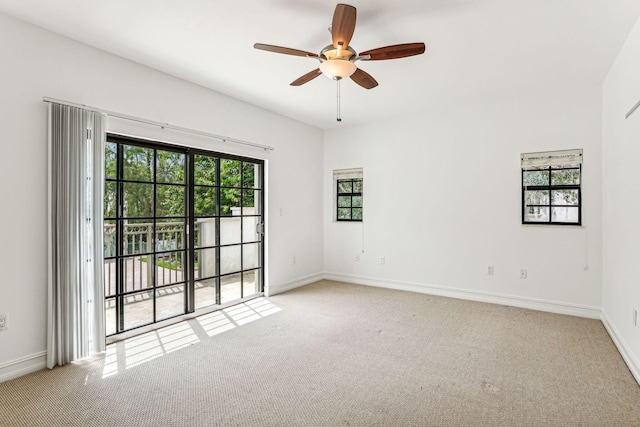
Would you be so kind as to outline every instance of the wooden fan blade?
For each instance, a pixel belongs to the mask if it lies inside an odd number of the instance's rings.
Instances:
[[[338,4],[335,10],[332,22],[331,30],[333,43],[334,48],[338,48],[339,43],[342,42],[342,46],[345,50],[348,47],[354,32],[356,23],[356,8],[352,6],[344,4]]]
[[[370,60],[384,60],[402,58],[421,54],[425,52],[425,43],[409,43],[405,44],[402,44],[387,46],[359,53],[360,56],[370,56]]]
[[[254,44],[254,48],[261,50],[283,54],[298,56],[309,57],[318,57],[317,54],[300,50],[283,47],[257,43]]]
[[[291,83],[289,84],[292,86],[300,86],[312,80],[322,74],[322,73],[319,68],[317,69],[312,71],[300,77]]]
[[[356,83],[366,89],[371,89],[378,86],[378,82],[370,75],[361,69],[358,68],[350,77]]]

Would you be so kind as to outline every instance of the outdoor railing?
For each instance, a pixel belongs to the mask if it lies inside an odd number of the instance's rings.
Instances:
[[[184,282],[186,235],[184,222],[147,222],[141,223],[122,224],[121,236],[116,236],[118,230],[115,223],[104,224],[105,290],[107,296],[116,296],[116,260],[114,256],[119,255],[123,286],[122,292],[152,290],[154,281],[157,287]],[[250,230],[256,230],[259,224],[259,217],[252,215],[253,211],[242,211],[248,216],[236,215],[217,220],[212,218],[200,219],[194,223],[194,236],[195,242],[194,279],[205,278],[237,272],[246,267],[250,269],[258,265],[259,248],[251,241],[260,239]],[[197,249],[200,248],[211,248],[218,245],[231,247],[227,249]],[[117,252],[117,244],[122,244],[120,253]]]
[[[155,223],[155,251],[152,245],[154,233],[154,223],[146,223],[124,224],[122,232],[122,255],[133,255],[122,263],[124,276],[126,284],[125,292],[150,288],[153,269],[152,252],[159,252],[156,259],[156,278],[157,286],[179,282],[183,281],[184,259],[182,250],[185,246],[185,226],[183,222]],[[116,224],[104,224],[104,257],[108,258],[117,255]],[[114,295],[116,290],[116,272],[114,260],[106,260],[105,265],[105,282],[107,295]],[[199,224],[195,223],[194,232],[197,243],[199,237]]]

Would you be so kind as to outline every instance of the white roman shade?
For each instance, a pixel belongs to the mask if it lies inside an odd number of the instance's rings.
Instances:
[[[521,154],[521,166],[523,169],[548,166],[556,166],[572,164],[581,164],[583,156],[583,149],[573,149],[571,150],[566,150],[530,153],[525,153]]]
[[[343,179],[363,179],[363,168],[353,168],[351,169],[345,169],[333,170],[333,176],[334,180]]]

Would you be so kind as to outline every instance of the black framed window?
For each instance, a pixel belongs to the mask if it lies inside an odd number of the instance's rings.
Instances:
[[[106,334],[110,337],[172,318],[258,295],[264,291],[264,162],[260,160],[116,135],[108,134],[105,149],[104,246]]]
[[[522,224],[530,224],[582,225],[582,193],[581,188],[582,176],[582,150],[568,150],[560,152],[532,153],[523,155],[522,161]]]
[[[362,221],[363,217],[363,204],[362,202],[363,178],[353,178],[351,179],[336,179],[337,190],[336,192],[337,198],[336,202],[337,210],[337,215],[336,217],[338,221]]]

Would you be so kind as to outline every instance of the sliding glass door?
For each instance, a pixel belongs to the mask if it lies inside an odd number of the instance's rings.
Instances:
[[[106,144],[105,161],[104,239],[107,335],[114,335],[198,310],[246,298],[263,292],[263,218],[263,161],[153,143],[109,134]]]

